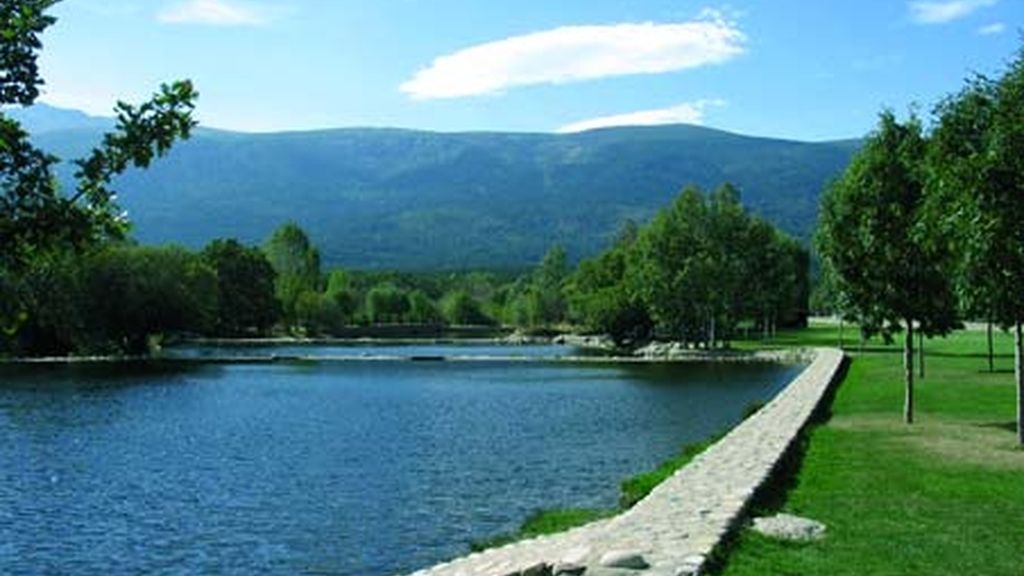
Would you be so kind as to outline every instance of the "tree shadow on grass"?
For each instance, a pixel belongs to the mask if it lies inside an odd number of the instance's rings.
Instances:
[[[977,424],[976,426],[983,428],[1004,430],[1004,431],[1012,433],[1017,433],[1017,422],[1011,421],[1007,422],[985,423]]]
[[[956,358],[971,358],[983,360],[988,360],[988,354],[984,352],[963,352],[933,351],[929,350],[926,346],[926,355],[929,355],[937,357]],[[1014,356],[1010,354],[997,353],[993,355],[993,360],[1012,360]]]
[[[842,349],[844,352],[854,354],[866,353],[877,354],[902,354],[903,350],[902,347],[887,346],[881,345],[867,345],[862,347],[855,344],[847,344]]]

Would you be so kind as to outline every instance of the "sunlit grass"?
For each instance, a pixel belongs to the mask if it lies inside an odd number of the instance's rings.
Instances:
[[[1024,452],[1015,446],[1015,390],[1012,373],[1012,339],[1004,333],[995,333],[996,372],[988,372],[985,332],[958,332],[948,338],[926,341],[926,376],[917,383],[917,423],[909,426],[902,423],[902,367],[898,341],[890,347],[873,340],[860,351],[856,330],[847,330],[848,351],[855,357],[832,406],[832,419],[811,431],[807,453],[781,509],[821,521],[828,526],[828,536],[820,542],[801,544],[779,543],[744,530],[721,571],[725,575],[965,574],[1024,575],[1020,552],[1024,543]],[[837,345],[837,326],[816,326],[804,331],[784,332],[772,343],[741,343],[745,346]]]

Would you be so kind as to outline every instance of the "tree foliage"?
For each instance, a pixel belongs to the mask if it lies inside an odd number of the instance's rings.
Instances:
[[[288,325],[296,326],[299,322],[301,300],[302,316],[308,316],[314,295],[318,293],[321,282],[320,259],[319,251],[312,243],[304,230],[293,222],[288,222],[275,230],[264,246],[264,252],[276,274],[275,293],[282,306],[283,318]]]
[[[880,115],[878,127],[868,138],[845,172],[827,191],[823,199],[817,240],[820,253],[835,274],[834,278],[848,308],[867,332],[881,332],[887,337],[896,332],[906,330],[904,353],[906,395],[904,413],[907,422],[913,422],[913,332],[915,328],[929,336],[946,334],[957,324],[956,307],[947,267],[948,257],[943,243],[937,241],[926,222],[924,179],[925,139],[920,121],[915,116],[901,124],[892,112],[886,111]]]
[[[403,322],[410,309],[410,303],[406,292],[392,284],[383,284],[373,288],[367,293],[366,300],[367,315],[371,322],[379,324],[394,324]]]
[[[626,227],[610,249],[595,258],[582,262],[570,281],[568,290],[573,318],[590,329],[607,333],[620,343],[643,341],[654,330],[671,338],[695,345],[714,346],[734,336],[740,323],[763,326],[767,331],[779,321],[799,324],[806,318],[808,256],[799,244],[777,231],[773,226],[747,212],[740,202],[739,191],[725,184],[707,196],[697,187],[685,188],[670,206],[660,211],[646,227]]]
[[[482,312],[479,302],[466,291],[458,290],[447,295],[442,304],[443,317],[449,324],[459,326],[491,324],[491,320]]]
[[[1024,220],[1024,51],[1023,47],[1001,77],[994,79],[979,76],[969,81],[960,92],[945,99],[935,110],[938,117],[929,154],[931,211],[934,228],[953,240],[958,293],[965,310],[1016,330],[1015,369],[1018,394],[1018,441],[1024,445],[1024,348],[1021,332],[1024,315]]]
[[[89,255],[85,262],[82,284],[90,339],[98,344],[113,343],[119,351],[139,354],[148,351],[151,337],[168,333],[187,332],[198,334],[211,331],[217,318],[218,289],[216,272],[198,255],[179,247],[122,247],[114,246]]]
[[[203,260],[217,273],[219,311],[215,324],[217,334],[225,336],[255,335],[267,333],[280,316],[279,304],[275,297],[275,285],[276,273],[263,252],[256,248],[245,246],[233,239],[220,239],[207,244],[202,253]]]
[[[71,341],[67,338],[18,338],[16,334],[22,327],[37,332],[50,322],[45,318],[53,310],[43,308],[40,289],[58,268],[69,275],[68,254],[80,254],[96,249],[104,241],[123,238],[129,224],[116,204],[116,197],[110,185],[113,178],[131,166],[145,168],[155,158],[166,154],[177,139],[188,138],[195,123],[191,116],[197,94],[188,80],[163,85],[153,99],[136,107],[119,101],[115,129],[85,158],[76,161],[76,190],[66,194],[58,188],[54,170],[59,159],[36,148],[19,124],[0,111],[0,247],[0,327],[14,341]],[[42,45],[40,35],[56,20],[45,12],[57,2],[53,0],[24,0],[0,4],[0,106],[29,106],[35,102],[44,79],[39,76],[38,58]]]
[[[625,228],[611,248],[594,258],[582,261],[571,277],[567,288],[571,318],[589,331],[609,335],[618,346],[647,340],[653,328],[653,321],[640,299],[626,282],[638,232],[634,225]]]

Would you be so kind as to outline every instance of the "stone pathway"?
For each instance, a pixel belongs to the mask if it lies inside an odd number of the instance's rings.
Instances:
[[[841,367],[843,354],[835,349],[817,349],[812,363],[774,399],[658,487],[648,496],[629,510],[613,518],[602,520],[561,533],[527,540],[463,557],[416,572],[413,576],[495,576],[569,574],[584,574],[588,576],[682,576],[699,574],[709,556],[738,521],[755,492],[769,477],[774,467],[809,419]]]

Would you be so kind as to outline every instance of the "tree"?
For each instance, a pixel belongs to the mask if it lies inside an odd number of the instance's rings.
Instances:
[[[820,253],[834,272],[839,289],[866,329],[880,331],[886,336],[905,328],[904,365],[905,393],[904,420],[912,424],[914,403],[913,388],[913,338],[915,327],[930,336],[948,333],[956,323],[953,297],[941,245],[929,236],[930,229],[922,224],[924,198],[923,171],[925,143],[920,122],[914,117],[901,124],[890,111],[881,113],[878,127],[867,139],[842,176],[827,190],[823,200],[817,240]]]
[[[27,267],[18,278],[19,294],[16,303],[33,313],[25,312],[17,331],[11,331],[10,349],[20,355],[37,356],[60,356],[91,347],[93,343],[87,336],[85,328],[85,312],[93,303],[83,294],[82,285],[84,277],[79,257],[67,251],[47,251],[36,256],[31,266]]]
[[[218,286],[216,272],[199,256],[179,247],[142,247],[114,246],[95,252],[85,259],[83,284],[88,318],[86,325],[94,342],[101,343],[112,342],[120,351],[138,354],[148,352],[152,337],[175,332],[204,333],[212,328],[217,316]]]
[[[438,323],[442,321],[442,316],[435,302],[422,290],[417,289],[410,292],[408,296],[409,306],[409,310],[407,318],[410,323],[429,325]]]
[[[567,308],[563,292],[564,285],[569,273],[566,251],[559,245],[554,245],[548,250],[534,274],[533,285],[539,306],[539,323],[546,324],[555,324],[564,320]]]
[[[490,324],[491,320],[484,315],[478,302],[467,292],[463,290],[457,290],[445,296],[442,305],[442,312],[445,319],[450,325],[462,326],[473,325],[483,325]]]
[[[281,303],[283,315],[286,323],[294,327],[298,321],[298,303],[306,293],[318,294],[321,280],[319,251],[315,248],[304,230],[293,222],[288,222],[275,230],[264,246],[264,252],[277,275],[274,292]],[[306,307],[308,312],[309,297],[306,297]]]
[[[712,289],[708,292],[707,311],[707,339],[712,348],[719,340],[728,338],[749,302],[746,281],[751,259],[769,260],[768,255],[762,254],[754,259],[746,241],[750,230],[750,220],[740,201],[739,191],[728,182],[718,187],[708,198],[707,227],[708,240],[706,248],[710,265],[714,270]],[[782,287],[776,286],[775,291]]]
[[[936,110],[939,120],[933,138],[930,187],[935,191],[936,212],[955,240],[960,293],[969,310],[986,313],[988,319],[1015,330],[1015,377],[1017,390],[1018,442],[1024,445],[1024,306],[1024,248],[1024,51],[1023,47],[999,79],[976,77],[958,94],[946,99]]]
[[[154,158],[165,155],[177,139],[188,138],[195,123],[191,116],[197,94],[189,81],[162,85],[154,98],[136,107],[119,101],[115,109],[117,121],[114,131],[105,135],[101,144],[84,158],[75,161],[77,188],[67,195],[58,189],[53,171],[59,159],[34,147],[27,134],[18,123],[0,113],[0,247],[0,324],[4,333],[13,334],[44,311],[32,307],[31,290],[26,285],[36,266],[48,267],[66,252],[81,253],[107,240],[123,238],[128,229],[128,222],[118,207],[110,183],[115,176],[131,166],[146,168]],[[36,60],[42,47],[40,36],[56,19],[45,12],[55,4],[56,0],[22,0],[0,4],[0,106],[30,106],[37,99],[42,81]]]
[[[356,293],[352,286],[351,280],[348,273],[340,269],[331,270],[328,276],[325,296],[333,302],[337,309],[339,326],[353,322],[359,301]]]
[[[280,305],[276,299],[274,290],[276,274],[263,252],[256,248],[244,246],[234,239],[219,239],[211,242],[203,249],[202,258],[217,272],[219,311],[216,321],[216,331],[221,335],[235,336],[252,333],[266,333],[280,317]]]
[[[778,323],[790,326],[802,326],[806,324],[807,310],[810,298],[808,281],[809,269],[809,256],[806,250],[796,241],[781,233],[764,219],[754,218],[747,223],[745,243],[741,249],[742,271],[735,295],[743,314],[761,326],[763,339],[774,335]]]
[[[693,186],[685,188],[668,208],[659,211],[649,225],[641,230],[636,246],[636,260],[629,276],[631,291],[639,297],[660,330],[685,343],[704,340],[703,327],[708,317],[709,301],[714,282],[712,264],[706,248],[708,237],[706,229],[707,205],[703,193]]]
[[[367,314],[371,322],[376,324],[391,323],[401,323],[410,309],[410,303],[406,293],[392,283],[384,283],[373,288],[366,294],[366,306]]]
[[[571,317],[588,330],[609,335],[618,346],[642,341],[649,338],[654,324],[642,302],[630,290],[627,278],[632,252],[638,233],[634,225],[627,224],[614,245],[597,257],[583,261],[569,279],[567,289]]]

